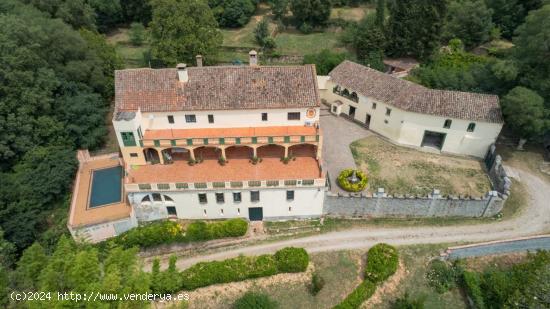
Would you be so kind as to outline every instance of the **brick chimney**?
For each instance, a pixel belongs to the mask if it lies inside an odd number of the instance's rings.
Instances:
[[[255,50],[251,50],[249,53],[249,65],[252,66],[257,66],[258,64],[257,52]]]
[[[200,55],[196,55],[196,66],[198,67],[202,67],[203,65],[203,60],[202,55],[198,54]]]
[[[178,78],[180,82],[187,82],[188,80],[188,74],[187,67],[185,63],[180,63],[175,67],[177,68]]]

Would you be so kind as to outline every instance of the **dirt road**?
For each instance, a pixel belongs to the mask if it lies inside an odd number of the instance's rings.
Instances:
[[[239,255],[256,255],[270,253],[287,246],[303,247],[310,253],[325,251],[367,248],[379,242],[383,242],[395,245],[406,245],[435,243],[476,242],[498,240],[545,233],[550,231],[550,184],[546,182],[537,176],[522,170],[517,170],[521,180],[529,193],[528,206],[518,215],[512,219],[493,223],[461,226],[457,225],[443,227],[439,226],[399,227],[389,228],[373,227],[334,232],[312,236],[280,241],[266,244],[237,248],[229,248],[225,251],[179,259],[177,263],[178,268],[183,269],[201,261],[220,260],[235,257]]]

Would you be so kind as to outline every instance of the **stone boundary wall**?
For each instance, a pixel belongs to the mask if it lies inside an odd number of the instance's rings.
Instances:
[[[490,146],[490,147],[486,156],[484,160],[486,169],[492,185],[493,189],[498,191],[503,197],[503,198],[507,198],[510,194],[511,187],[512,183],[510,178],[507,174],[502,163],[502,157],[496,153],[496,148],[494,144]]]

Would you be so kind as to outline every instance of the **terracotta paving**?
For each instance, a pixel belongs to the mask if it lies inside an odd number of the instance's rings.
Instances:
[[[287,164],[282,163],[279,158],[263,158],[262,162],[254,165],[247,159],[229,159],[225,166],[221,166],[217,160],[204,160],[202,163],[191,166],[185,161],[176,161],[172,164],[164,165],[157,164],[153,165],[131,166],[129,173],[129,179],[130,183],[154,183],[177,182],[204,182],[227,181],[266,180],[309,179],[321,178],[321,172],[317,160],[311,157],[298,157],[293,161],[291,161]]]
[[[75,202],[72,206],[69,219],[69,225],[74,227],[95,224],[125,218],[129,216],[132,208],[126,202],[126,197],[123,193],[124,202],[112,204],[93,208],[88,208],[89,200],[90,188],[93,170],[102,169],[112,167],[119,165],[118,157],[110,159],[105,159],[90,161],[83,163],[78,173],[79,180],[77,186],[73,190],[73,194],[76,194]]]
[[[314,127],[302,126],[274,126],[272,127],[254,127],[232,128],[211,128],[189,129],[174,129],[152,130],[146,130],[144,133],[144,139],[148,140],[157,139],[170,139],[193,138],[207,138],[230,137],[243,137],[266,136],[311,136],[317,134],[317,129]]]

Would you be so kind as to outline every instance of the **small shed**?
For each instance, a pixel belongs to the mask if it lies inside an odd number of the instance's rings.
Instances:
[[[408,75],[410,71],[418,66],[419,62],[412,58],[388,58],[383,61],[385,65],[386,69],[386,73],[398,77],[404,77]]]

